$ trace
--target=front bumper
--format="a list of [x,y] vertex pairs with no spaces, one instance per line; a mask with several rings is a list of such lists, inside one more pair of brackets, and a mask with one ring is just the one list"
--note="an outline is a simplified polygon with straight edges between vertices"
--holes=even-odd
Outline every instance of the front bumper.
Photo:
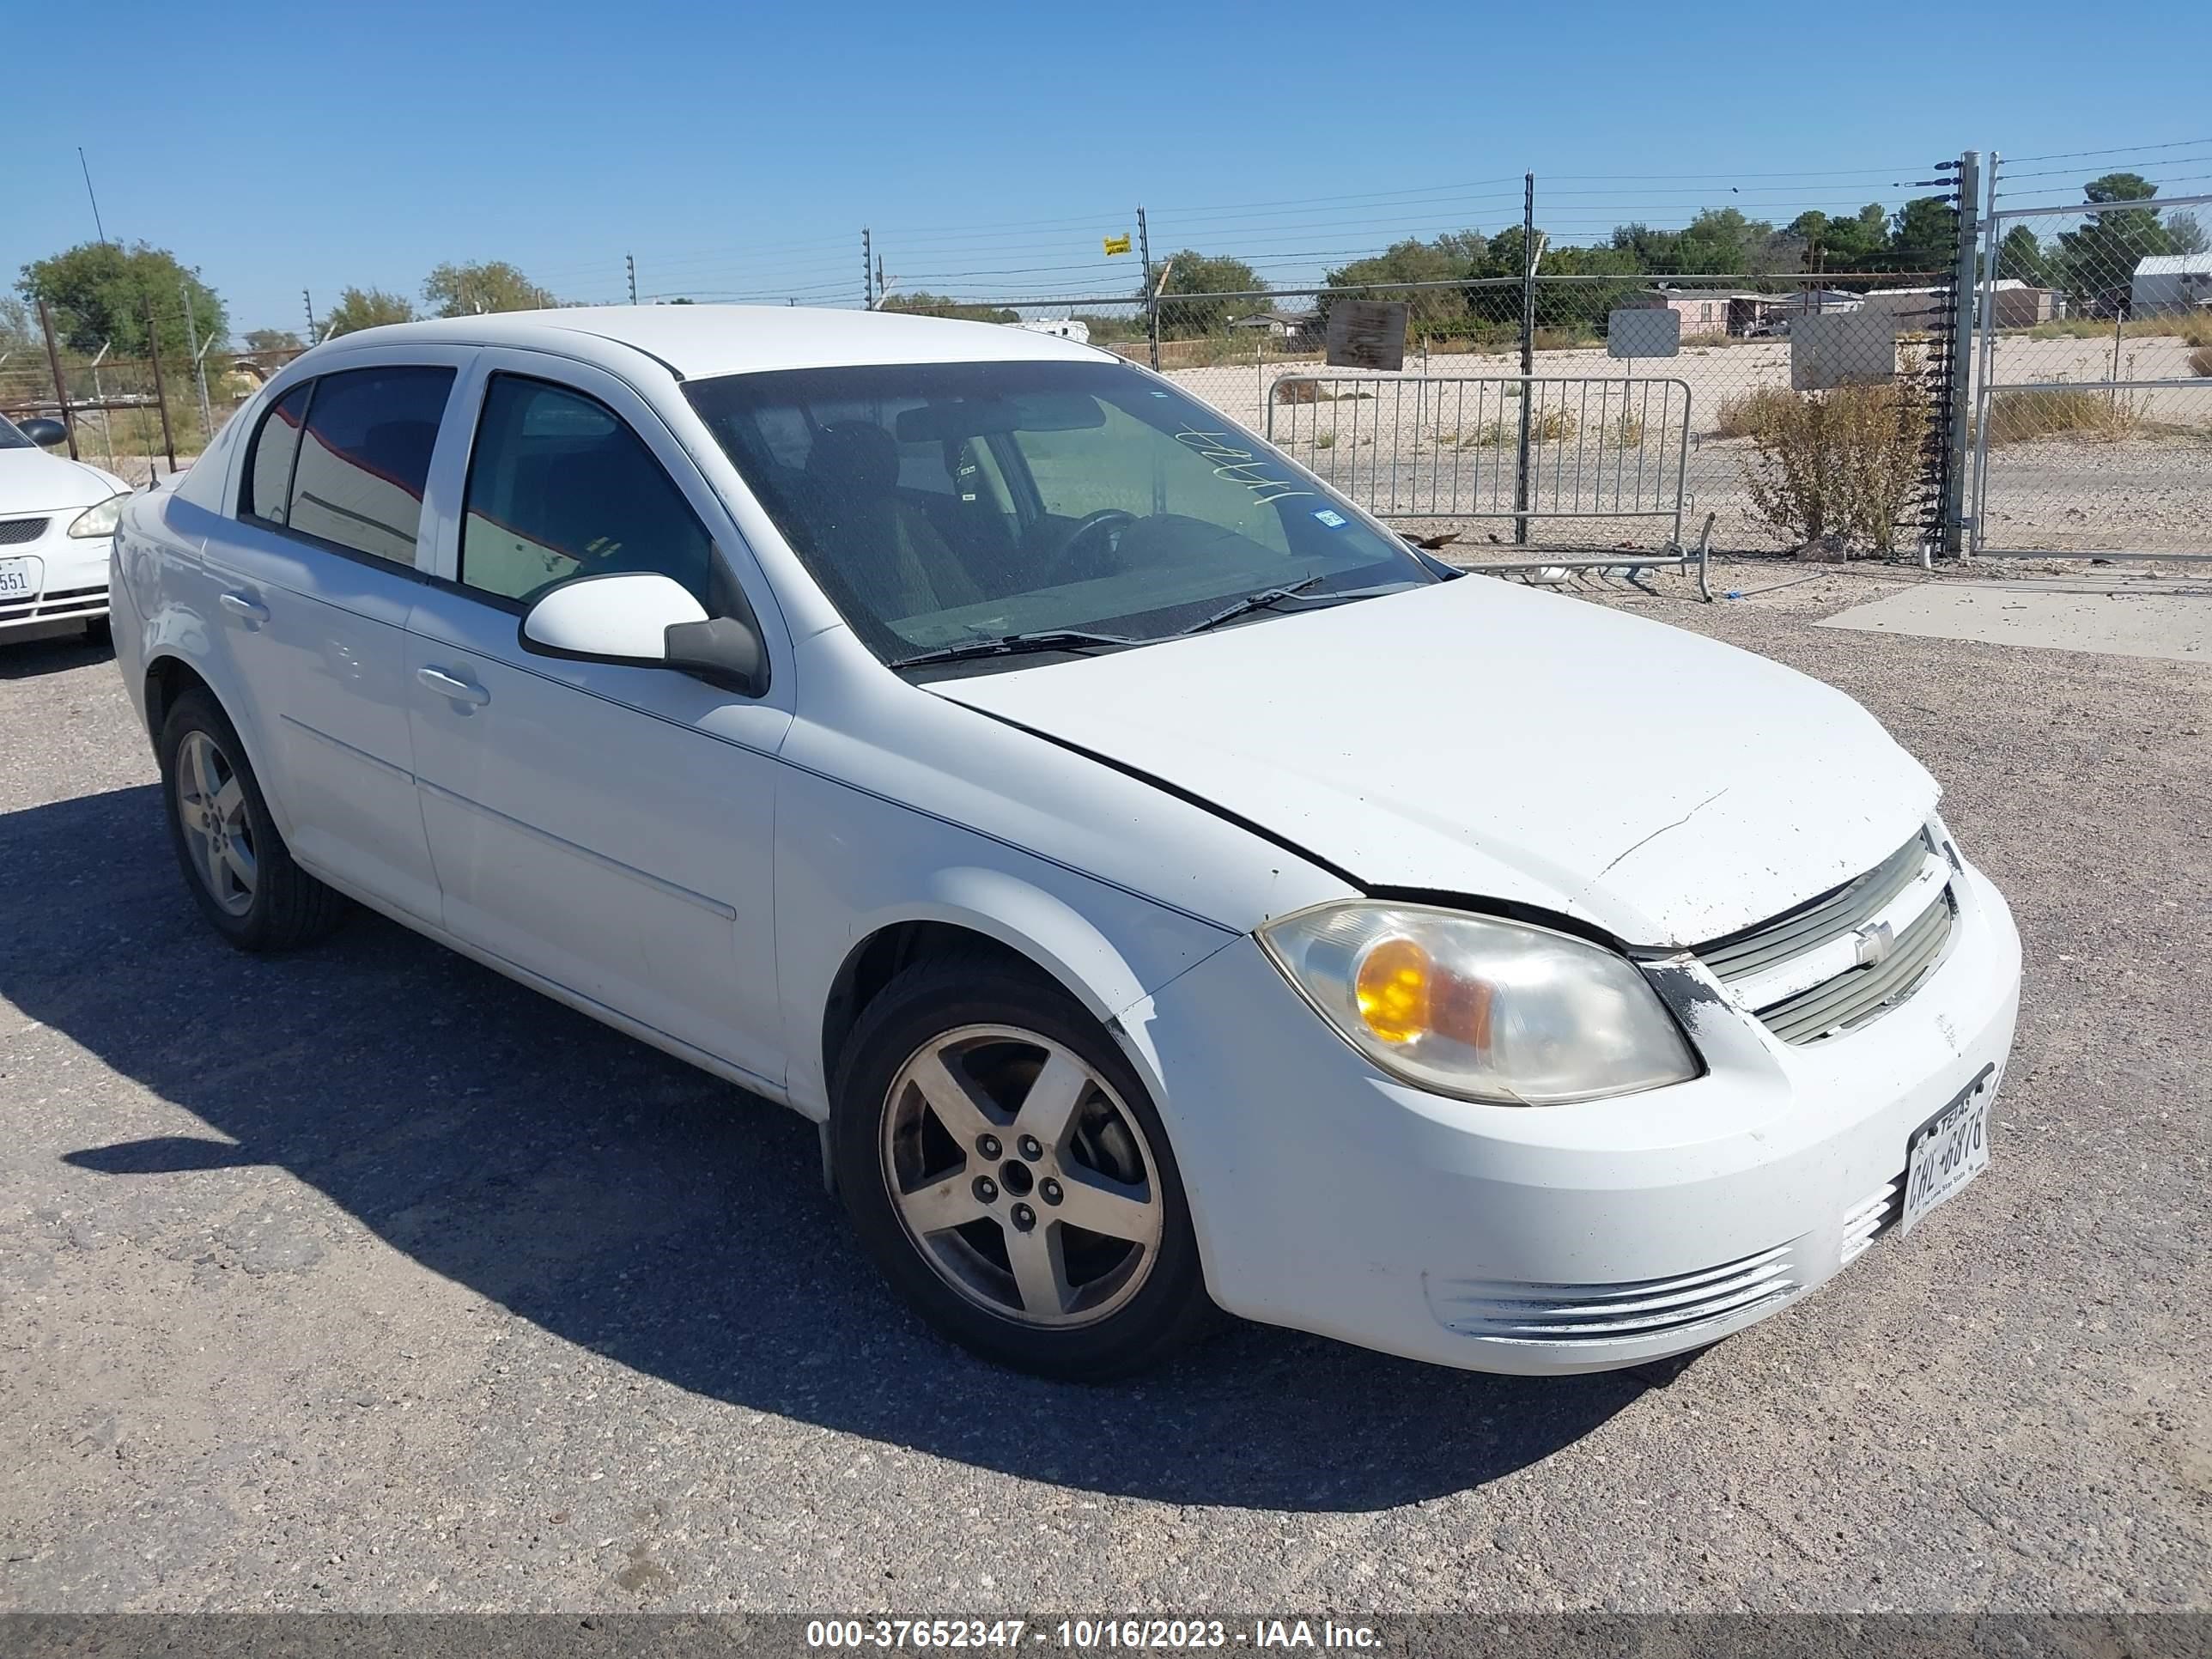
[[2002,896],[1971,866],[1954,881],[1959,921],[1945,958],[1908,1000],[1865,1027],[1802,1048],[1776,1040],[1699,969],[1683,970],[1681,1008],[1711,1070],[1695,1081],[1615,1100],[1529,1109],[1447,1100],[1382,1077],[1309,1010],[1249,939],[1218,953],[1122,1018],[1155,1079],[1192,1206],[1211,1292],[1229,1311],[1414,1358],[1496,1372],[1564,1374],[1631,1365],[1699,1347],[1784,1307],[1833,1274],[1897,1218],[1909,1136],[1988,1068],[2001,1076],[2017,1018],[2019,939]]
[[72,538],[66,535],[66,525],[84,510],[81,507],[56,510],[41,536],[27,543],[0,545],[0,562],[27,560],[32,584],[30,592],[0,594],[0,634],[62,622],[89,622],[109,613],[109,567],[112,547],[111,537]]

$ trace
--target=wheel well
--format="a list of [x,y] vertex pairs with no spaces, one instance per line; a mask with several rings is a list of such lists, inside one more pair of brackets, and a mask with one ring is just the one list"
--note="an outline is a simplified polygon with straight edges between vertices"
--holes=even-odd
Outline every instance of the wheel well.
[[149,734],[158,739],[169,710],[184,692],[193,688],[211,691],[203,678],[181,659],[172,655],[158,658],[147,670],[145,692],[146,718]]
[[971,957],[991,965],[1007,968],[1057,987],[1059,982],[1049,972],[1022,952],[988,935],[950,922],[913,921],[891,925],[870,936],[849,953],[832,984],[822,1027],[823,1078],[833,1080],[844,1042],[866,1007],[898,973],[917,962],[953,956]]

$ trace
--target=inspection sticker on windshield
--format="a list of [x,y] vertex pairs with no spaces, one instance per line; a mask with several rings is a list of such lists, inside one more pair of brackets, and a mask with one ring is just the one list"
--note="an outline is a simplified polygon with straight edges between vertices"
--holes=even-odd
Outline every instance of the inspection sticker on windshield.
[[1988,1116],[1997,1075],[1994,1065],[1986,1066],[1961,1093],[1909,1139],[1907,1179],[1899,1232],[1909,1232],[1929,1212],[1954,1195],[1986,1167],[1990,1160]]
[[1331,509],[1324,508],[1313,511],[1312,516],[1329,528],[1343,527],[1349,521],[1342,515]]

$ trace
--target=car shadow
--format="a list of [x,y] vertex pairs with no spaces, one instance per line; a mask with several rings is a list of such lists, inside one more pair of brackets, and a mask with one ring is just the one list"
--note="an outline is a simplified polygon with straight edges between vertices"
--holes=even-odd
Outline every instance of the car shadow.
[[29,678],[112,659],[113,653],[110,641],[105,635],[96,640],[88,637],[82,623],[67,621],[42,624],[0,635],[0,681]]
[[1477,1486],[1529,1464],[1587,1433],[1643,1391],[1626,1375],[1532,1382],[1403,1363],[1327,1340],[1238,1322],[1169,1369],[1132,1383],[1058,1385],[996,1370],[943,1342],[898,1304],[848,1238],[837,1206],[823,1193],[813,1127],[613,1032],[395,926],[363,914],[315,950],[275,961],[239,956],[206,930],[175,872],[152,785],[0,816],[10,867],[40,874],[0,899],[0,990],[15,1006],[206,1124],[210,1131],[81,1147],[64,1162],[115,1182],[163,1181],[242,1164],[276,1166],[313,1186],[385,1242],[565,1340],[704,1396],[1033,1479],[1176,1503],[1319,1510],[1376,1510]]

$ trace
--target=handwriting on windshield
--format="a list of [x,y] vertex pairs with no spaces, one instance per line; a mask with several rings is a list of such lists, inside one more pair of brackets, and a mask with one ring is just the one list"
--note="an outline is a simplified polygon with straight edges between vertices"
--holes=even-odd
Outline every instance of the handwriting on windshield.
[[1211,463],[1214,475],[1246,488],[1262,503],[1316,494],[1286,480],[1268,477],[1263,464],[1248,450],[1234,447],[1227,432],[1203,432],[1186,426],[1175,434],[1176,440]]

